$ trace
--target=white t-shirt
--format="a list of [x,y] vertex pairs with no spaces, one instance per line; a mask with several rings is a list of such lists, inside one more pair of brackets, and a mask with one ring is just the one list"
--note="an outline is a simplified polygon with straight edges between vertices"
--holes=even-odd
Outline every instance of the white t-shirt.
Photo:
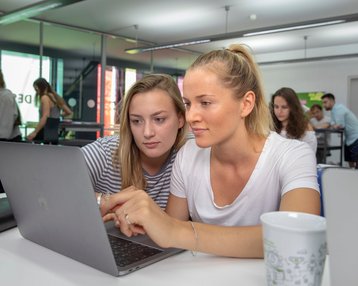
[[313,116],[310,120],[311,125],[312,124],[315,129],[322,128],[328,124],[329,125],[330,125],[331,119],[329,117],[325,116],[320,120],[318,120],[314,117]]
[[[314,117],[313,116],[310,120],[311,125],[312,124],[315,129],[323,128],[325,126],[330,125],[331,120],[330,119],[330,118],[325,116],[320,120],[318,120]],[[326,143],[329,145],[330,143],[331,134],[326,134],[326,137],[324,133],[316,133],[317,142],[319,146],[323,146],[325,143],[325,137],[327,141]]]
[[[316,135],[314,131],[306,131],[303,136],[299,139],[300,141],[305,142],[312,148],[313,152],[316,152],[317,148],[317,139]],[[286,138],[287,138],[287,134],[286,130],[281,130],[281,131],[280,135]]]
[[200,148],[196,145],[195,140],[188,140],[179,152],[173,166],[170,191],[175,196],[187,199],[188,207],[191,218],[195,221],[211,224],[234,226],[256,225],[260,223],[260,215],[266,212],[278,210],[282,194],[297,188],[311,188],[319,191],[319,187],[317,182],[316,163],[315,155],[308,145],[297,140],[287,139],[272,131],[267,140],[253,172],[243,190],[232,204],[221,207],[215,204],[210,179],[210,156],[211,148]]

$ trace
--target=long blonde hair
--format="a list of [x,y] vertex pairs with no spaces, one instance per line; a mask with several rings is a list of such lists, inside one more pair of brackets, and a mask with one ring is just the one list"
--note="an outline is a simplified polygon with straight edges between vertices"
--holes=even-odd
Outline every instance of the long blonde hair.
[[252,111],[245,119],[245,125],[247,130],[250,135],[255,135],[264,137],[268,136],[269,132],[273,129],[273,125],[268,106],[265,100],[259,70],[252,56],[243,44],[231,45],[228,49],[215,50],[200,56],[195,61],[190,67],[188,71],[198,68],[206,67],[216,74],[225,87],[233,89],[234,95],[237,99],[241,99],[249,90],[255,93],[255,105]]
[[[139,150],[135,142],[130,128],[129,113],[129,109],[132,99],[136,94],[150,91],[156,89],[164,90],[173,101],[177,113],[185,119],[185,108],[180,91],[175,81],[171,76],[163,74],[152,74],[145,76],[131,87],[121,103],[120,118],[120,138],[118,147],[115,156],[115,165],[119,164],[119,170],[121,174],[122,182],[122,189],[132,185],[136,186],[138,188],[145,189],[146,185],[146,181],[144,177],[139,155]],[[179,129],[176,140],[173,146],[173,150],[179,150],[181,146],[183,146],[186,140],[187,128],[187,123],[185,123],[183,127]]]

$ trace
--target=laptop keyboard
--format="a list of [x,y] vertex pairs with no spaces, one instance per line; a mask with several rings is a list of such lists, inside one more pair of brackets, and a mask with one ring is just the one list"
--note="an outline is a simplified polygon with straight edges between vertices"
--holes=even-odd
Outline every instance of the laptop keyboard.
[[109,239],[113,252],[117,266],[123,267],[144,259],[159,253],[162,252],[161,250],[130,241],[117,237],[108,234]]

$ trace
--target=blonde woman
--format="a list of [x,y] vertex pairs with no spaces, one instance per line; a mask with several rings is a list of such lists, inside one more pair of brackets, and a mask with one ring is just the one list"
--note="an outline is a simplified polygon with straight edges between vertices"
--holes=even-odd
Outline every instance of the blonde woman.
[[272,126],[270,112],[265,101],[257,67],[250,53],[242,45],[235,45],[226,50],[216,50],[200,56],[187,71],[184,80],[184,100],[186,107],[186,118],[195,136],[195,140],[188,140],[178,153],[173,168],[170,193],[166,212],[161,211],[145,192],[131,189],[113,196],[101,209],[104,219],[113,218],[113,212],[122,232],[129,236],[139,233],[146,233],[162,247],[174,247],[233,257],[263,257],[262,229],[260,223],[261,214],[271,211],[296,211],[319,214],[320,210],[320,197],[316,174],[316,167],[314,154],[308,145],[300,141],[287,139],[274,132],[270,132]]
[[102,138],[82,148],[97,195],[99,204],[103,194],[112,194],[132,186],[145,191],[161,208],[165,209],[169,194],[170,178],[173,163],[179,149],[185,143],[187,127],[185,120],[185,109],[179,88],[171,76],[162,74],[151,74],[143,77],[132,86],[121,103],[120,124],[119,136],[110,136]]

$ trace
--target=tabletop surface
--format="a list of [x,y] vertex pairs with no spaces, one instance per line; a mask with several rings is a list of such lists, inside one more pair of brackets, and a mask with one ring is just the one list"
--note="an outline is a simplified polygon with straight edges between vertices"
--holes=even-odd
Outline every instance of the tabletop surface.
[[[261,286],[265,284],[265,268],[263,259],[240,259],[220,257],[199,253],[195,256],[186,251],[151,265],[122,277],[114,277],[45,248],[23,238],[16,227],[0,234],[0,276],[2,285],[49,285],[53,286],[60,285],[104,285],[108,286],[115,285],[142,285],[146,283],[157,286],[164,285],[229,285]],[[327,259],[322,286],[329,286],[328,263]]]

